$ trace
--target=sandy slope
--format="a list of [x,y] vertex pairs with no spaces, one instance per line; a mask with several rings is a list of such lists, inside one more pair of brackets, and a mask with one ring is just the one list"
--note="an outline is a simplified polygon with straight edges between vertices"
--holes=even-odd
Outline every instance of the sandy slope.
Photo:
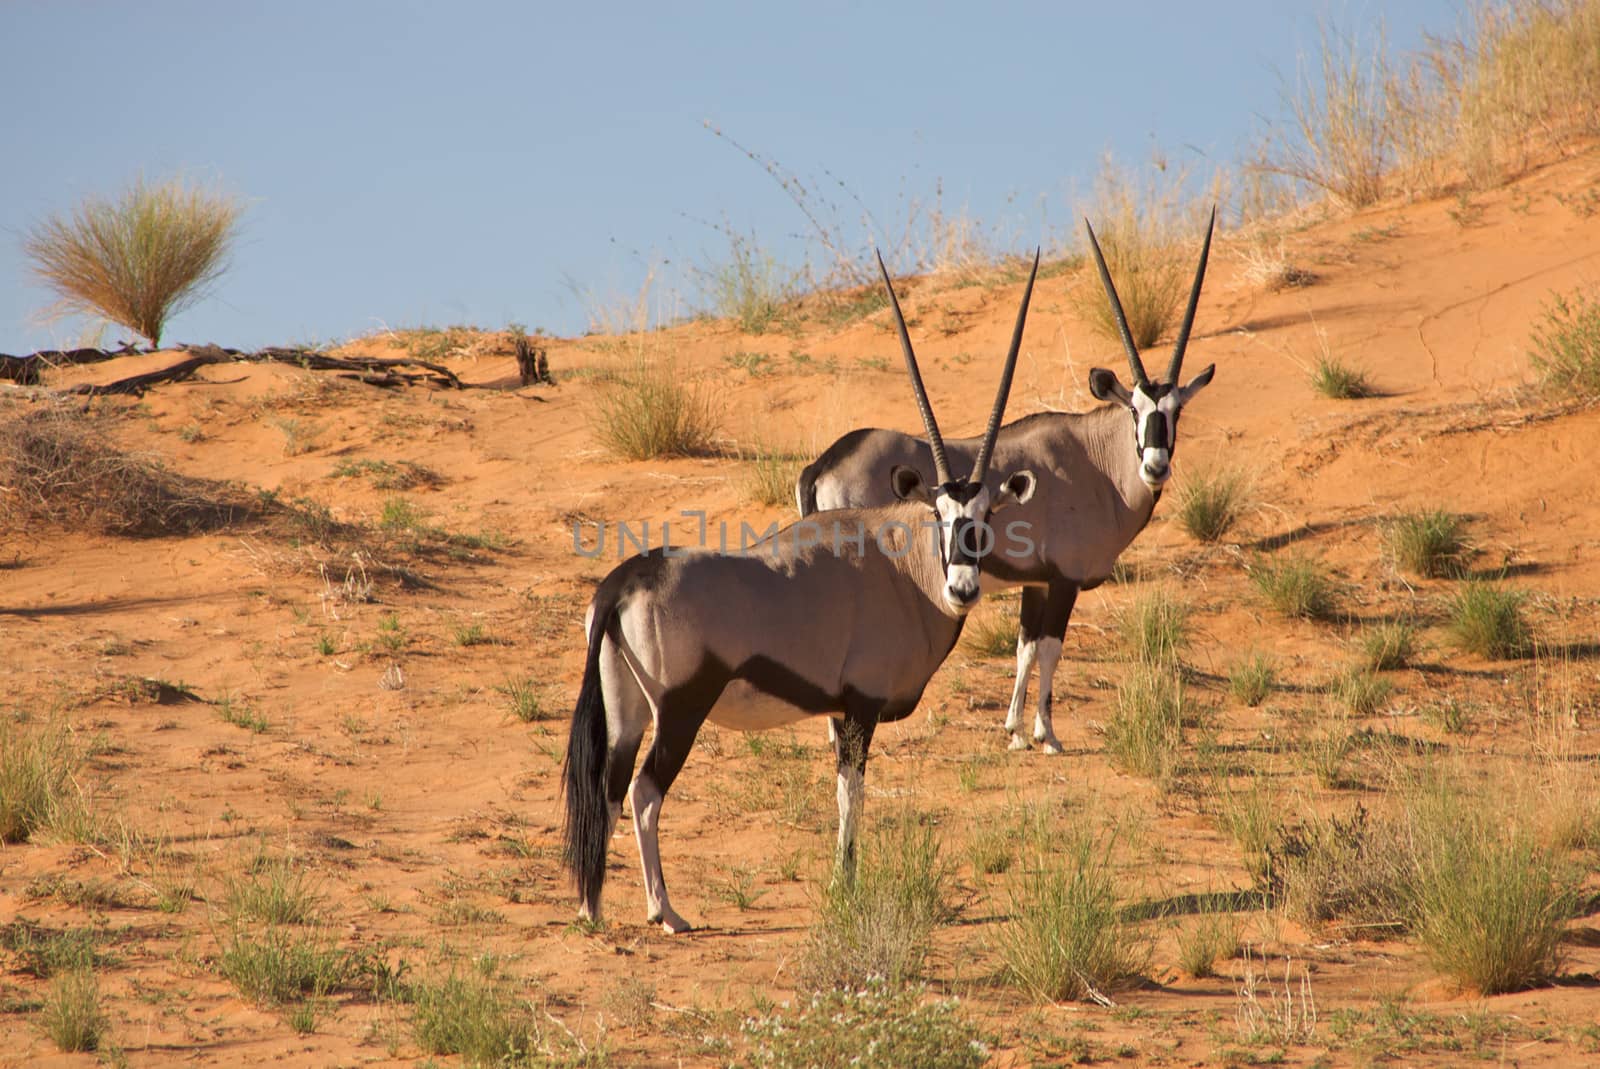
[[[756,337],[707,321],[644,337],[551,340],[558,386],[512,389],[513,361],[491,340],[449,361],[476,389],[387,391],[281,367],[217,367],[130,404],[100,404],[122,444],[159,452],[177,469],[321,502],[344,522],[373,522],[393,492],[333,471],[360,458],[425,464],[443,484],[403,492],[446,530],[501,535],[505,545],[412,555],[381,546],[359,561],[256,528],[183,538],[125,539],[46,531],[0,531],[0,710],[66,717],[98,750],[84,782],[99,808],[168,851],[42,844],[0,847],[0,923],[98,924],[111,934],[102,983],[115,1041],[133,1064],[366,1064],[422,1058],[397,1007],[347,995],[308,1037],[244,1000],[216,974],[222,880],[259,847],[290,851],[316,869],[335,936],[431,974],[447,960],[442,947],[503,954],[527,994],[589,1044],[607,1043],[617,1064],[703,1064],[726,1058],[703,1037],[729,1034],[757,996],[787,998],[832,830],[831,766],[820,729],[795,733],[801,756],[758,754],[742,737],[709,732],[664,811],[664,845],[677,907],[707,930],[672,940],[645,926],[631,835],[613,843],[606,932],[582,935],[558,861],[557,767],[582,656],[579,624],[591,585],[614,563],[572,554],[573,520],[671,521],[686,506],[762,528],[788,511],[747,505],[739,449],[762,443],[813,453],[853,425],[915,426],[888,318],[883,312],[836,330],[812,323]],[[1579,714],[1564,744],[1594,760],[1600,626],[1600,510],[1592,472],[1600,415],[1529,390],[1529,326],[1550,294],[1600,280],[1600,216],[1583,217],[1554,197],[1593,185],[1600,162],[1592,153],[1476,199],[1483,212],[1467,222],[1455,201],[1384,208],[1290,234],[1289,257],[1317,275],[1314,285],[1269,294],[1244,279],[1238,242],[1219,241],[1187,367],[1217,363],[1217,380],[1185,416],[1179,470],[1238,463],[1254,475],[1256,508],[1226,547],[1200,547],[1178,528],[1168,501],[1130,553],[1146,580],[1085,595],[1058,679],[1057,725],[1068,755],[1006,754],[1000,724],[1010,665],[960,649],[932,684],[921,713],[881,732],[869,773],[869,816],[903,803],[936,813],[958,867],[964,923],[942,930],[931,973],[1019,1063],[1074,1051],[1178,1065],[1248,1060],[1279,1048],[1240,1037],[1240,961],[1223,962],[1223,978],[1191,981],[1174,966],[1174,922],[1155,922],[1150,984],[1118,995],[1122,1008],[1035,1007],[993,979],[1005,884],[973,875],[962,844],[973,828],[1022,800],[1078,804],[1121,822],[1129,895],[1159,897],[1246,887],[1241,861],[1203,792],[1168,792],[1110,768],[1099,732],[1127,666],[1116,655],[1115,612],[1157,581],[1170,584],[1194,605],[1196,688],[1216,710],[1220,740],[1248,752],[1316,726],[1315,688],[1349,658],[1349,637],[1364,620],[1421,611],[1428,646],[1371,726],[1424,741],[1476,773],[1518,780],[1530,768],[1537,703],[1560,693]],[[1291,1063],[1361,1064],[1389,1049],[1405,1064],[1456,1064],[1454,1046],[1524,1065],[1583,1065],[1593,1056],[1598,950],[1593,917],[1577,920],[1565,985],[1485,1001],[1451,994],[1413,946],[1346,929],[1309,932],[1259,910],[1246,918],[1246,937],[1274,961],[1308,965],[1321,1019],[1316,1043],[1282,1050]],[[1548,651],[1537,661],[1488,663],[1451,651],[1435,622],[1448,582],[1405,580],[1382,560],[1379,521],[1399,510],[1433,507],[1469,514],[1482,568],[1527,590]],[[588,429],[594,376],[642,348],[713,389],[724,413],[725,457],[630,464],[607,458]],[[903,298],[941,422],[952,435],[981,426],[1019,286],[949,288],[915,279]],[[1081,270],[1039,282],[1010,414],[1087,406],[1086,369],[1123,361],[1072,314],[1068,290],[1098,284]],[[1261,606],[1240,564],[1277,544],[1325,561],[1343,581],[1345,624],[1288,623]],[[46,987],[1,953],[0,1064],[87,1064],[89,1056],[57,1056],[24,1012]],[[1259,710],[1232,702],[1220,678],[1243,648],[1272,650],[1289,685]],[[1368,371],[1382,396],[1348,403],[1317,397],[1304,373],[1323,345]],[[1365,789],[1323,791],[1291,762],[1276,772],[1287,798],[1346,809]],[[149,908],[157,873],[190,872],[200,899],[178,915]],[[527,673],[537,680],[550,720],[516,721],[499,686]],[[1467,734],[1447,736],[1420,711],[1450,697],[1479,710]],[[52,383],[109,380],[171,359],[158,354],[62,373]],[[128,677],[180,683],[201,700],[129,700]],[[263,733],[225,721],[216,702],[264,718]],[[494,642],[462,647],[456,635],[477,623]],[[741,879],[760,895],[747,911],[732,902]],[[365,578],[377,581],[371,602],[344,596]],[[403,562],[418,581],[405,587],[383,572]],[[376,337],[351,350],[392,353],[395,343]],[[0,419],[30,408],[0,392]],[[81,905],[83,883],[112,901]],[[398,664],[404,689],[378,685]]]

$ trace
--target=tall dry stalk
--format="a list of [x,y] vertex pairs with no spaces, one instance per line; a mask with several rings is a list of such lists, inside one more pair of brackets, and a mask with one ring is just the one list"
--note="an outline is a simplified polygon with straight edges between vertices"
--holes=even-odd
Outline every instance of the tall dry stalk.
[[115,200],[88,197],[68,217],[52,216],[32,229],[23,240],[23,253],[33,261],[33,273],[59,296],[57,311],[97,316],[128,327],[158,346],[165,323],[171,316],[195,304],[226,269],[242,208],[234,198],[188,185],[176,178],[149,186],[142,178]]

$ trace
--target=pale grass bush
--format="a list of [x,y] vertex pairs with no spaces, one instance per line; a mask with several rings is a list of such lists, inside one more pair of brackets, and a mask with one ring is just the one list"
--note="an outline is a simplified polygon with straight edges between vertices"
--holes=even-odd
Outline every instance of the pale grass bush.
[[1384,193],[1385,173],[1392,160],[1393,131],[1386,96],[1390,75],[1381,40],[1374,50],[1324,24],[1321,33],[1317,74],[1301,69],[1296,86],[1283,94],[1290,114],[1286,127],[1275,131],[1261,151],[1256,167],[1287,176],[1328,193],[1349,209],[1360,209],[1378,200]]
[[225,271],[242,209],[234,198],[188,185],[177,178],[152,185],[140,179],[117,199],[86,198],[69,216],[52,216],[30,230],[23,240],[23,252],[33,263],[34,274],[59,296],[59,311],[96,316],[127,327],[159,346],[165,323],[172,316],[196,303]]
[[[1094,200],[1086,209],[1121,301],[1134,342],[1141,348],[1155,344],[1177,321],[1192,280],[1193,254],[1181,251],[1202,231],[1203,219],[1188,202],[1183,189],[1184,176],[1158,164],[1152,177],[1142,178],[1118,166],[1108,157],[1096,182]],[[1092,266],[1069,298],[1077,314],[1102,336],[1120,345],[1120,335],[1109,302]]]
[[602,445],[621,458],[635,460],[709,453],[720,426],[718,407],[711,392],[702,385],[688,381],[671,361],[640,357],[631,366],[598,383],[589,416],[590,428]]

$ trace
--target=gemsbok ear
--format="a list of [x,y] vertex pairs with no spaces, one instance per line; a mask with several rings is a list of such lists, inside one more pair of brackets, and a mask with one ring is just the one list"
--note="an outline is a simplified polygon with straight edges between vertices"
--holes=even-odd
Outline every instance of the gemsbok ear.
[[1092,395],[1100,401],[1116,401],[1126,405],[1131,405],[1132,399],[1130,392],[1122,386],[1115,373],[1107,369],[1097,367],[1090,370],[1089,377],[1089,387]]
[[1001,485],[1000,492],[991,508],[992,513],[1013,505],[1026,504],[1032,497],[1036,488],[1036,478],[1030,470],[1020,470],[1008,476]]
[[898,499],[912,501],[928,505],[932,505],[932,496],[927,485],[919,471],[906,466],[897,465],[891,471],[890,480],[893,491]]
[[1215,371],[1215,366],[1213,363],[1180,389],[1180,400],[1181,404],[1187,404],[1192,397],[1211,382]]

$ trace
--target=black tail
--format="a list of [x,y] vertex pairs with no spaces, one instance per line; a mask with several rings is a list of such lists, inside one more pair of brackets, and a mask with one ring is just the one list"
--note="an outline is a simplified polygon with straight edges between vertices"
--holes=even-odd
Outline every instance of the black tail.
[[564,770],[564,863],[573,875],[581,901],[590,917],[598,918],[610,830],[610,816],[606,790],[610,760],[607,719],[599,667],[601,645],[616,611],[619,591],[604,583],[596,596],[588,643],[587,662],[573,715]]
[[804,468],[798,478],[796,490],[797,505],[802,519],[817,511],[817,503],[815,481],[820,472],[822,463],[820,459]]

